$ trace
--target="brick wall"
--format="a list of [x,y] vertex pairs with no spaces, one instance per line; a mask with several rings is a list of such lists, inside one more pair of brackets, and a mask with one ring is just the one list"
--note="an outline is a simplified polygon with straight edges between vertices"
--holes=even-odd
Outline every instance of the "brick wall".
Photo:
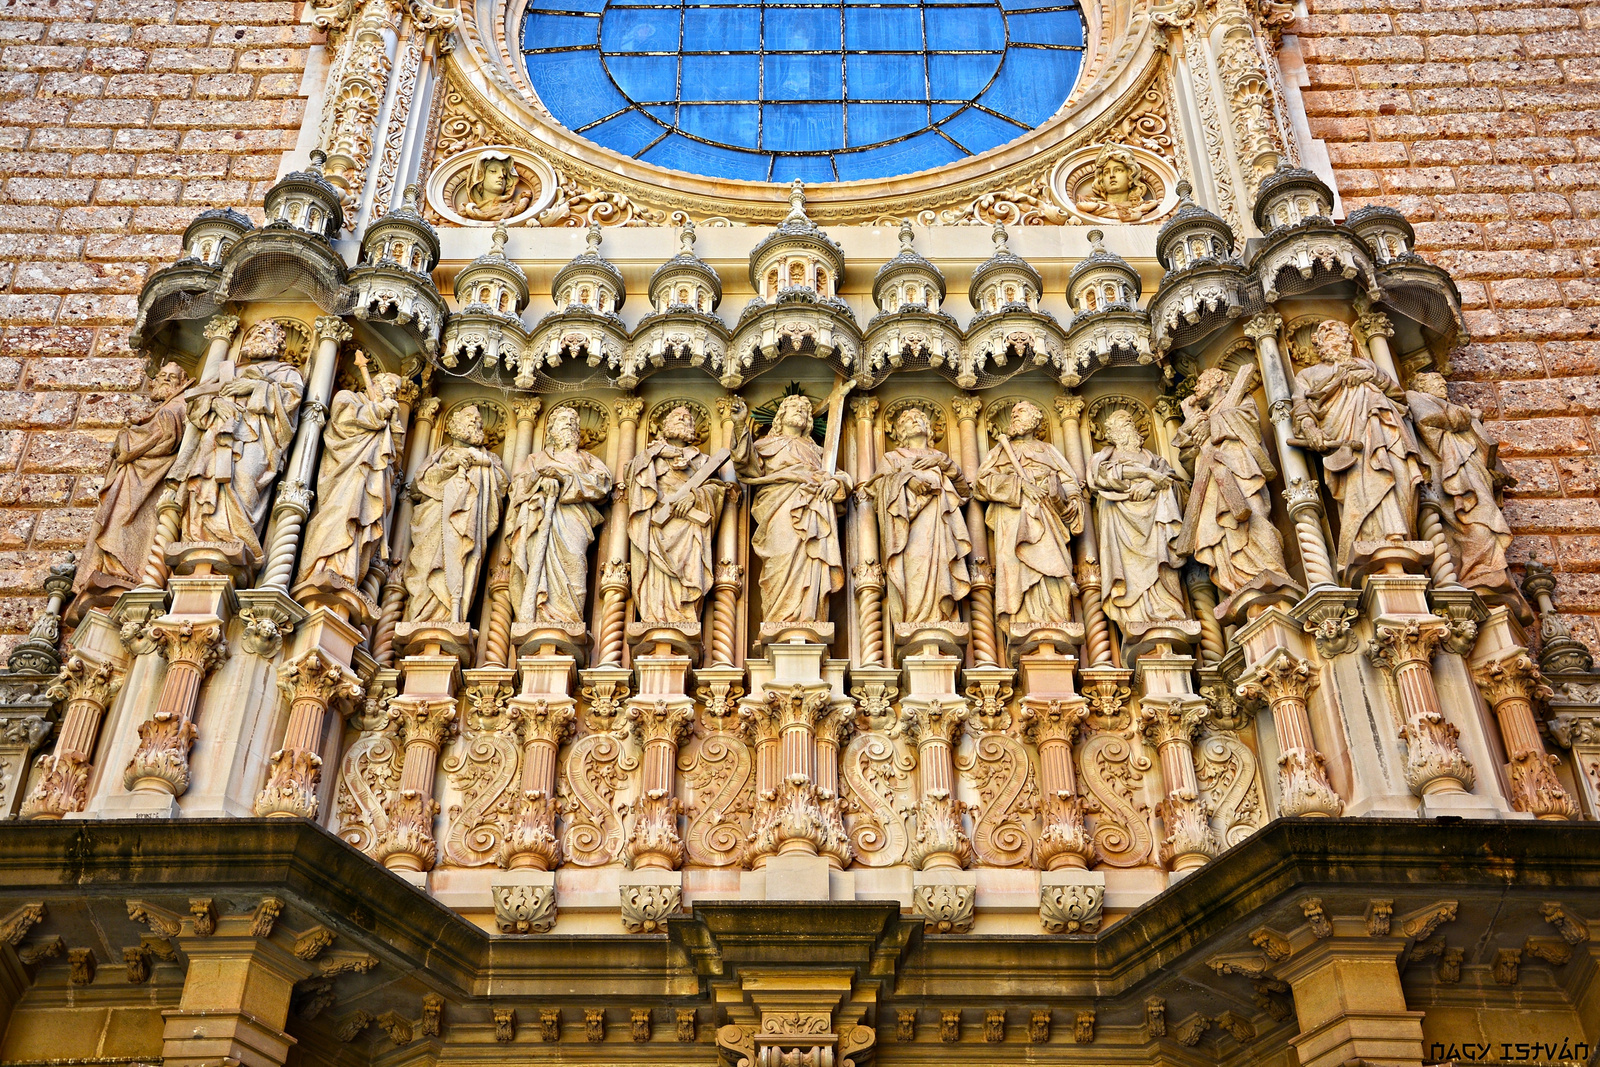
[[1471,339],[1454,357],[1453,391],[1480,408],[1510,471],[1520,480],[1506,502],[1518,562],[1531,552],[1560,571],[1557,601],[1580,637],[1600,649],[1600,5],[1529,0],[1308,0],[1309,15],[1289,28],[1300,37],[1310,81],[1304,96],[1313,134],[1327,143],[1347,210],[1372,202],[1394,205],[1416,223],[1419,251],[1453,273],[1462,292]]
[[214,206],[258,205],[301,125],[306,102],[298,97],[310,47],[323,36],[300,20],[300,4],[254,0],[224,4],[194,0],[0,0],[0,652],[11,645],[38,608],[42,574],[52,559],[85,541],[117,426],[141,411],[142,364],[125,347],[138,292],[150,273],[177,258],[182,230],[198,211]]

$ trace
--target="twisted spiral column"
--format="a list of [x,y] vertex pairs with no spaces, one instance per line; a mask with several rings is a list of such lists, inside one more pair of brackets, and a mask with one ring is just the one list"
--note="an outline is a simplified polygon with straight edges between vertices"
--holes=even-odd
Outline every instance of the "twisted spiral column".
[[861,666],[890,666],[888,649],[892,649],[892,637],[886,634],[882,597],[884,581],[879,552],[879,536],[873,495],[865,489],[875,473],[875,454],[874,423],[881,403],[873,396],[859,396],[850,400],[851,413],[856,423],[856,487],[853,514],[858,530],[857,542],[860,562],[854,569]]
[[1431,493],[1427,493],[1422,499],[1419,509],[1419,531],[1422,537],[1433,544],[1434,550],[1429,566],[1431,579],[1436,587],[1455,587],[1460,585],[1453,555],[1447,540],[1439,502]]
[[1185,568],[1184,579],[1196,616],[1201,625],[1200,643],[1202,663],[1207,665],[1219,662],[1226,653],[1226,643],[1222,628],[1214,612],[1219,602],[1216,588],[1203,571],[1191,565]]

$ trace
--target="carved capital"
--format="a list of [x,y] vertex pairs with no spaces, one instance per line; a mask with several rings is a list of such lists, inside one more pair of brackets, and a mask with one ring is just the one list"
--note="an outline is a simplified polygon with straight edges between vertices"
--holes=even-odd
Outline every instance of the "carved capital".
[[1042,705],[1031,702],[1024,703],[1024,709],[1037,744],[1053,741],[1059,741],[1071,744],[1080,725],[1088,716],[1087,701],[1070,701],[1052,700]]
[[402,736],[407,745],[415,743],[425,745],[437,751],[446,739],[453,735],[457,727],[457,706],[454,700],[429,700],[417,697],[400,696],[392,699],[390,705],[395,712]]
[[1509,701],[1523,701],[1529,704],[1544,703],[1553,697],[1553,690],[1545,684],[1539,668],[1525,652],[1486,663],[1473,670],[1473,676],[1486,700],[1495,708]]
[[279,688],[286,699],[292,703],[311,701],[325,707],[337,699],[359,700],[365,693],[355,674],[350,668],[338,663],[319,649],[314,648],[301,656],[282,665],[279,669]]
[[240,321],[238,315],[218,314],[213,316],[207,322],[203,329],[204,337],[209,341],[229,341],[237,331]]
[[1268,311],[1254,316],[1245,323],[1243,329],[1245,335],[1254,341],[1259,341],[1263,338],[1276,338],[1283,323],[1282,318],[1275,312]]
[[1085,402],[1082,397],[1074,394],[1068,394],[1054,398],[1053,405],[1058,418],[1065,422],[1076,421],[1080,419],[1085,406]]
[[640,701],[630,704],[627,714],[631,730],[641,743],[647,745],[653,742],[665,742],[674,746],[680,745],[687,735],[694,718],[693,704],[676,703],[663,699],[657,699],[653,704]]
[[570,737],[575,726],[576,708],[572,703],[560,703],[553,705],[547,700],[540,699],[525,704],[520,702],[516,705],[520,719],[523,742],[544,742],[558,746]]
[[920,743],[939,740],[951,745],[959,737],[963,726],[970,713],[970,707],[965,700],[947,701],[936,699],[924,703],[902,704],[902,716],[913,737]]
[[637,423],[642,414],[643,406],[643,400],[635,396],[625,396],[613,402],[613,409],[620,423]]
[[537,420],[544,404],[539,397],[528,397],[513,401],[511,405],[515,421],[532,423]]
[[1174,743],[1191,744],[1194,736],[1209,718],[1210,708],[1197,698],[1174,697],[1165,701],[1141,701],[1139,716],[1142,731],[1157,748]]
[[229,652],[221,623],[197,623],[187,620],[177,622],[159,620],[152,625],[151,635],[159,651],[172,667],[181,664],[189,666],[204,676],[227,658]]
[[959,421],[975,421],[980,413],[983,405],[981,399],[970,394],[959,394],[951,400],[952,409]]
[[352,327],[341,318],[336,316],[318,316],[314,323],[313,334],[315,343],[320,344],[325,341],[331,341],[338,344],[351,340],[354,336]]
[[1245,676],[1235,690],[1238,697],[1250,703],[1266,703],[1273,708],[1284,702],[1295,702],[1303,706],[1310,694],[1319,684],[1318,674],[1311,664],[1284,649],[1278,649],[1268,655],[1266,660],[1252,668]]
[[45,695],[51,700],[68,704],[82,702],[98,712],[103,711],[121,687],[121,675],[111,664],[102,664],[73,651],[46,690]]
[[872,396],[859,396],[852,398],[849,402],[852,416],[858,421],[870,422],[874,420],[881,406],[879,400]]
[[1367,655],[1374,664],[1392,675],[1405,667],[1419,665],[1431,668],[1432,658],[1448,635],[1448,625],[1442,620],[1422,621],[1411,619],[1400,623],[1384,622],[1375,626],[1374,636],[1367,649]]
[[1355,325],[1355,330],[1365,338],[1380,336],[1391,339],[1395,334],[1395,328],[1387,315],[1380,311],[1369,310],[1358,315]]
[[422,400],[416,407],[416,419],[419,424],[435,422],[442,406],[442,399],[436,396],[431,396]]

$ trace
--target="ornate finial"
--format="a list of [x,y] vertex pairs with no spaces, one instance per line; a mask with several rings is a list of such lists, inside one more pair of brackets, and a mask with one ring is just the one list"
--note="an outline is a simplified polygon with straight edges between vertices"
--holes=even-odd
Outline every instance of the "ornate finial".
[[914,237],[912,222],[907,218],[903,218],[900,223],[899,230],[899,237],[901,253],[911,253]]
[[509,238],[509,233],[502,222],[496,225],[491,235],[492,249],[490,254],[504,257],[504,248]]
[[314,173],[320,175],[327,160],[327,155],[321,148],[311,150],[309,158],[309,170]]
[[601,224],[597,221],[593,221],[590,225],[586,237],[586,250],[588,254],[597,255],[601,242]]
[[1003,223],[996,223],[992,231],[992,238],[995,248],[995,255],[1009,253],[1008,242],[1008,233]]
[[1184,202],[1188,202],[1192,201],[1193,187],[1187,180],[1177,182],[1175,191],[1180,200]]
[[802,180],[797,178],[792,183],[789,195],[790,209],[790,218],[805,218],[805,203],[804,184]]
[[679,231],[680,255],[693,258],[696,239],[695,223],[691,220],[687,220]]
[[1086,236],[1091,244],[1092,252],[1096,254],[1105,252],[1104,243],[1104,232],[1098,229],[1095,229],[1088,232]]
[[403,207],[408,210],[415,211],[417,202],[418,192],[416,184],[410,184],[403,190]]

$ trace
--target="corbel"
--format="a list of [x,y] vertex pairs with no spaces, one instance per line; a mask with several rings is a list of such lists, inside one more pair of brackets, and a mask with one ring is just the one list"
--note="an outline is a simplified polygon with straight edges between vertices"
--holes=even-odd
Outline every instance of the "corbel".
[[497,1043],[509,1043],[514,1040],[516,1028],[516,1012],[514,1008],[493,1008],[494,1036]]
[[337,934],[320,924],[305,931],[296,938],[291,951],[298,958],[307,962],[315,961],[319,955],[335,941]]
[[30,902],[17,907],[0,920],[0,939],[15,947],[19,945],[35,925],[43,920],[48,911],[44,902]]
[[1451,900],[1436,903],[1409,913],[1400,920],[1400,931],[1402,936],[1410,940],[1421,941],[1428,939],[1441,924],[1456,920],[1459,902]]

